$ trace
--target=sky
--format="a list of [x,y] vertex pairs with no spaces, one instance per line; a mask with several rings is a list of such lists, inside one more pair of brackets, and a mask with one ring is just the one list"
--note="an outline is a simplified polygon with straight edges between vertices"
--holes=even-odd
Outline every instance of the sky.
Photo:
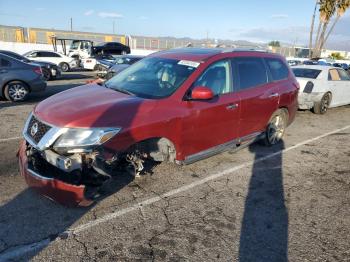
[[[297,45],[307,45],[308,41],[310,26],[315,0],[271,0],[267,1],[255,0],[170,0],[84,0],[62,0],[56,1],[30,0],[0,0],[0,24],[27,27],[37,27],[70,30],[70,18],[73,18],[73,30],[94,32],[113,33],[113,20],[115,25],[115,33],[132,35],[189,37],[197,39],[209,37],[215,39],[245,40],[264,43],[274,40]],[[350,51],[350,11],[347,12],[336,27],[334,33],[329,40],[328,48],[331,48]]]

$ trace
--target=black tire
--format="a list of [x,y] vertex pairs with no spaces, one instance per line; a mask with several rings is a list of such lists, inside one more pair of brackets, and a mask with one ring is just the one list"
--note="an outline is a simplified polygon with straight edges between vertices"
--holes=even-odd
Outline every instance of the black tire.
[[268,123],[264,136],[263,143],[267,146],[272,146],[278,143],[283,137],[288,121],[288,114],[286,110],[282,109],[278,109],[271,117]]
[[70,68],[68,64],[64,62],[63,62],[59,64],[60,67],[63,72],[67,72],[71,69]]
[[25,101],[27,98],[30,92],[28,86],[24,83],[20,81],[12,81],[8,83],[7,83],[5,87],[4,88],[4,95],[6,99],[10,101],[17,102]]
[[105,77],[106,80],[108,80],[112,78],[115,74],[111,72],[108,72]]
[[315,102],[313,109],[312,108],[313,113],[318,114],[325,114],[327,112],[331,102],[332,97],[331,93],[327,92],[329,93],[324,94],[320,102]]
[[46,69],[42,69],[44,79],[47,81],[51,80],[52,78],[52,76],[50,70]]
[[94,67],[93,71],[99,71],[100,67],[99,63],[98,65],[97,63]]

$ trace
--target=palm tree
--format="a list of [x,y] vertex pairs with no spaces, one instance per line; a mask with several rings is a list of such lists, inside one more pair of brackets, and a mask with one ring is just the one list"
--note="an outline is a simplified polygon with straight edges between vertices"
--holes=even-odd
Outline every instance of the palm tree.
[[[313,50],[313,57],[319,57],[321,53],[322,49],[327,41],[335,26],[339,20],[350,6],[350,0],[320,0],[319,5],[320,5],[319,12],[319,25]],[[327,33],[327,29],[334,15],[337,15],[333,22],[330,28]]]
[[312,51],[313,35],[314,25],[316,13],[318,4],[319,4],[319,0],[316,0],[315,6],[314,8],[314,12],[312,17],[310,33],[309,42],[309,57],[310,59],[312,55]]

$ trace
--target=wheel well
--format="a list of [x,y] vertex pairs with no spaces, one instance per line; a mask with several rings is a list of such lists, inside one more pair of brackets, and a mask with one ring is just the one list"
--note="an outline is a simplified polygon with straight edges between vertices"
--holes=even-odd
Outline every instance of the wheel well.
[[162,137],[157,137],[153,138],[149,138],[138,142],[130,147],[127,151],[129,152],[136,151],[134,150],[144,153],[146,153],[148,157],[152,158],[153,160],[161,162],[166,161],[171,162],[175,162],[176,154],[176,149],[174,145],[169,139]]
[[31,88],[30,87],[27,83],[22,80],[12,79],[14,80],[10,80],[5,83],[2,87],[1,92],[1,94],[4,98],[5,93],[4,95],[5,86],[12,82],[19,82],[23,83],[28,89],[30,93],[31,92]]
[[59,66],[63,65],[61,64],[65,64],[69,67],[67,68],[70,68],[69,64],[66,62],[63,62],[59,63]]

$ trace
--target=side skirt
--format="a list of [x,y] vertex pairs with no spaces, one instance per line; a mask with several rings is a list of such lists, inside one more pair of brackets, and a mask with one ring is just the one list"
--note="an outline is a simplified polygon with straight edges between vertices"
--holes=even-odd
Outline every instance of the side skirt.
[[241,138],[233,140],[217,146],[208,149],[192,155],[186,157],[185,160],[180,161],[176,159],[176,164],[182,165],[186,165],[191,164],[197,161],[202,160],[223,152],[228,151],[235,152],[246,147],[255,142],[263,138],[265,132],[258,132],[251,134]]

